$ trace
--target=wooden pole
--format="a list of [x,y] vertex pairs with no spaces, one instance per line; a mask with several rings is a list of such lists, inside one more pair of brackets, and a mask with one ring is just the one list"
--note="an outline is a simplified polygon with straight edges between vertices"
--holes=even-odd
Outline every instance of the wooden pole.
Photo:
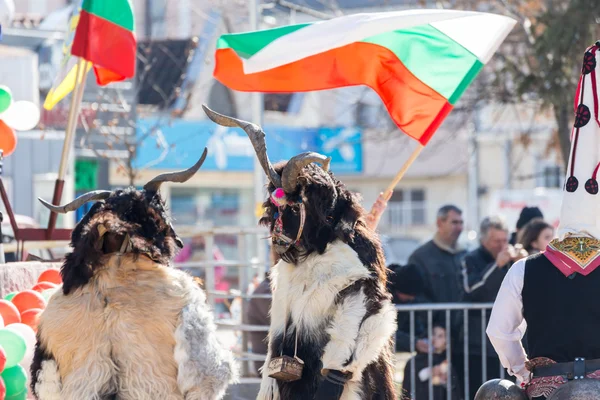
[[[65,133],[65,137],[57,179],[55,185],[52,203],[54,205],[59,205],[62,197],[62,193],[64,186],[64,178],[66,174],[70,151],[74,141],[77,122],[79,112],[85,86],[85,80],[88,69],[86,60],[80,58],[77,63],[76,68],[76,77],[75,86],[73,91]],[[47,238],[50,239],[54,230],[57,218],[57,214],[51,211],[47,229]]]
[[384,193],[384,198],[389,198],[392,192],[396,186],[398,184],[414,161],[415,161],[425,146],[419,144],[417,148],[413,152],[409,158],[402,167],[388,187]]

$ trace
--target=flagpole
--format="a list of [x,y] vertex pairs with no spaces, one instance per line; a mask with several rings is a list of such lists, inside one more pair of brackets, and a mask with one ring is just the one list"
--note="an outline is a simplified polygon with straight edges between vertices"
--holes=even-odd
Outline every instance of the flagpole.
[[[61,199],[64,186],[64,178],[66,174],[69,158],[69,154],[74,142],[77,120],[85,86],[85,80],[87,73],[87,69],[86,60],[80,58],[76,65],[76,79],[71,101],[65,132],[65,136],[57,180],[56,179],[52,203],[54,205],[59,205]],[[50,239],[56,223],[57,216],[56,212],[51,211],[47,231],[47,238]]]
[[403,177],[407,171],[417,158],[420,154],[424,147],[423,145],[419,143],[417,148],[413,152],[389,185],[384,193],[384,196],[386,199],[389,198],[393,190]]

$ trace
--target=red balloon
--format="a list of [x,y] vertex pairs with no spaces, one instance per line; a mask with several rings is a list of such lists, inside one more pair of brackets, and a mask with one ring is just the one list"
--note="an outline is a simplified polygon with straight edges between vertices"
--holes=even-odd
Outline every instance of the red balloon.
[[18,293],[13,297],[12,302],[14,304],[21,314],[25,311],[33,308],[37,308],[44,309],[46,305],[46,301],[45,300],[40,293],[32,290],[25,290]]
[[3,155],[7,156],[13,153],[16,148],[17,144],[17,137],[14,130],[7,125],[4,121],[0,120],[0,147],[3,151]]
[[0,400],[4,400],[6,396],[6,386],[2,378],[0,376]]
[[22,323],[29,326],[37,333],[37,330],[40,316],[43,311],[42,309],[38,309],[34,308],[23,312],[21,316]]
[[2,299],[0,301],[0,314],[4,321],[5,327],[13,323],[17,323],[21,322],[20,312],[16,306],[12,302]]
[[40,293],[44,291],[44,290],[56,288],[57,286],[56,284],[49,282],[41,282],[32,287],[32,290],[36,291]]
[[57,269],[49,269],[45,271],[39,276],[37,283],[45,282],[49,282],[58,285],[62,284],[62,277],[59,270]]
[[[4,371],[5,366],[7,357],[6,358],[6,353],[3,347],[0,344],[0,374],[3,370]],[[0,396],[0,399],[2,399],[2,396]]]

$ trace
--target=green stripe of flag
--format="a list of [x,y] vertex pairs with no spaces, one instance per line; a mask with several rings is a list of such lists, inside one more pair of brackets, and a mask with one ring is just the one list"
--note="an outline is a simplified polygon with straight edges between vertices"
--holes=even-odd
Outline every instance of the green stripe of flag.
[[[450,38],[435,28],[429,25],[423,25],[405,30],[394,31],[366,38],[363,42],[376,44],[387,48],[393,52],[398,58],[415,76],[447,99],[453,105],[460,97],[483,66],[480,60],[470,52]],[[406,45],[410,41],[410,46]]]
[[281,37],[291,33],[311,24],[307,23],[287,26],[271,29],[252,32],[229,34],[222,35],[217,42],[217,49],[231,48],[242,58],[247,59],[275,40]]
[[133,32],[135,28],[133,10],[130,0],[84,0],[81,8],[89,13],[113,23],[129,31]]

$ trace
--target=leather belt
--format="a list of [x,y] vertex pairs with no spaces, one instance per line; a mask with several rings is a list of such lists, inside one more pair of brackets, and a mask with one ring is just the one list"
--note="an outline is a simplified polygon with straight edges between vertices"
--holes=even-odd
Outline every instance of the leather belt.
[[584,379],[587,374],[600,370],[600,359],[586,360],[583,358],[576,358],[574,362],[559,363],[536,367],[532,373],[534,378],[538,377],[542,377],[565,376],[568,380],[577,379]]

